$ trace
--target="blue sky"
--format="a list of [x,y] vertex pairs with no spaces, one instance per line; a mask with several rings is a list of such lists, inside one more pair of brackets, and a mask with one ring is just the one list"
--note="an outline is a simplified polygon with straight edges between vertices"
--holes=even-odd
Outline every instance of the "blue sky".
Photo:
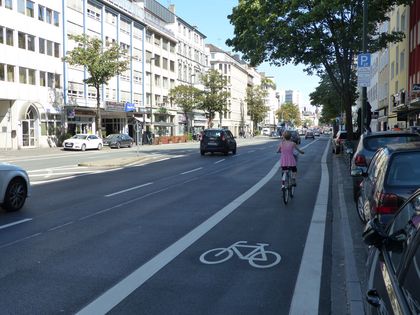
[[[232,38],[234,29],[227,18],[227,15],[231,13],[233,7],[237,5],[238,0],[213,0],[209,1],[197,0],[157,0],[163,5],[167,7],[171,4],[175,5],[176,14],[190,24],[198,27],[198,30],[207,36],[206,43],[211,43],[224,50],[231,51],[231,47],[226,46],[225,42],[227,38]],[[317,76],[308,76],[302,71],[303,67],[301,66],[288,65],[281,67],[270,66],[269,64],[262,64],[256,68],[261,72],[265,72],[267,76],[273,76],[277,85],[277,89],[291,89],[300,91],[301,99],[301,106],[309,105],[309,95],[318,85],[319,80]]]

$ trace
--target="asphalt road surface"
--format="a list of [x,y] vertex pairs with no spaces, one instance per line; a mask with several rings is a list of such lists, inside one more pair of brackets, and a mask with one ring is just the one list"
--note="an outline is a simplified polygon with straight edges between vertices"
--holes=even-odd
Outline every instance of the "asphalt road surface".
[[[203,314],[290,314],[292,305],[311,303],[298,289],[306,286],[318,288],[318,292],[312,292],[319,302],[316,306],[319,313],[329,313],[329,290],[321,290],[329,283],[330,276],[324,261],[319,273],[321,283],[317,283],[316,276],[306,276],[304,266],[317,265],[327,253],[322,252],[320,258],[308,250],[308,233],[313,233],[313,215],[319,204],[319,189],[324,170],[321,161],[328,144],[328,138],[319,138],[315,141],[305,139],[300,146],[305,148],[305,154],[299,157],[299,173],[295,196],[286,207],[282,201],[278,166],[277,141],[273,140],[239,146],[237,154],[225,156],[217,154],[201,156],[195,147],[175,147],[171,150],[148,153],[149,161],[111,169],[90,167],[78,168],[80,153],[66,154],[62,153],[52,156],[11,160],[28,168],[34,186],[31,195],[22,211],[14,213],[0,212],[0,314]],[[83,152],[83,158],[102,159],[114,158],[117,153],[110,150],[99,152]]]

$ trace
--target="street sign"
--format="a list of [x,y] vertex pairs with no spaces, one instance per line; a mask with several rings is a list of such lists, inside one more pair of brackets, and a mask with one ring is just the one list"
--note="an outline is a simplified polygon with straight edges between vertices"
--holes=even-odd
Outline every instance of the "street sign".
[[358,54],[358,68],[370,68],[371,64],[371,54],[369,53]]

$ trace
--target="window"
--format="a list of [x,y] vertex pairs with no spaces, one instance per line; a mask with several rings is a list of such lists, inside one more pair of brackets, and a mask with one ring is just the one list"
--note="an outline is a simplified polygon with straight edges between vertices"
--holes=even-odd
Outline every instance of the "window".
[[52,22],[52,10],[48,8],[46,8],[46,22],[49,24],[53,23]]
[[48,40],[47,41],[47,55],[52,56],[53,56],[53,42]]
[[0,26],[0,44],[3,44],[4,42],[4,27]]
[[399,71],[399,48],[398,46],[396,47],[395,56],[396,63],[395,68],[395,74],[398,75]]
[[10,46],[13,46],[14,45],[13,36],[13,32],[15,32],[11,29],[6,29],[6,44]]
[[168,68],[168,59],[163,57],[163,63],[162,67],[163,65],[163,69],[167,70]]
[[54,25],[58,27],[59,25],[59,13],[56,11],[53,12],[54,21]]
[[18,33],[18,47],[22,49],[26,49],[26,37],[25,33],[19,32]]
[[39,72],[40,86],[44,86],[45,88],[46,84],[46,72],[42,71]]
[[28,69],[28,84],[35,85],[36,83],[35,74],[35,70],[33,69]]
[[26,3],[26,15],[30,17],[34,17],[34,2],[33,2],[29,0],[27,0]]
[[5,65],[1,63],[0,64],[0,81],[5,81],[5,72],[4,67]]
[[168,78],[164,77],[163,78],[163,88],[167,89],[168,87]]
[[23,67],[19,67],[19,82],[25,84],[27,83],[27,69]]
[[403,50],[400,54],[400,71],[403,71],[405,67],[405,51]]
[[45,19],[45,7],[41,5],[38,5],[38,18],[40,21],[44,21]]
[[31,35],[27,35],[27,46],[28,50],[33,51],[35,51],[35,36]]
[[101,18],[100,12],[100,8],[97,7],[89,3],[88,2],[87,15],[90,17],[98,21],[100,21],[100,16]]
[[160,57],[159,55],[155,55],[154,58],[154,62],[155,66],[160,67]]
[[155,79],[154,77],[155,81],[155,85],[156,87],[160,87],[161,85],[161,84],[160,80],[161,82],[160,78],[162,78],[158,75],[155,75]]
[[47,83],[48,87],[53,88],[54,86],[54,74],[52,73],[48,73],[47,76]]
[[61,88],[60,80],[60,76],[59,74],[55,74],[54,83],[55,83],[54,86],[56,88]]
[[12,10],[13,8],[13,1],[11,0],[5,0],[5,7]]
[[10,82],[14,82],[14,73],[15,67],[11,65],[7,65],[7,81]]
[[395,74],[395,64],[393,61],[391,64],[391,80],[394,78]]
[[154,43],[156,46],[160,46],[161,38],[160,36],[155,35],[154,39]]
[[58,43],[54,43],[54,57],[60,58],[58,57],[60,57],[60,44]]
[[116,15],[115,15],[112,13],[107,11],[106,14],[106,22],[112,24],[116,24]]
[[45,54],[45,39],[41,38],[39,38],[39,53],[44,54]]
[[170,63],[170,70],[171,72],[175,72],[175,62],[171,60]]
[[24,14],[25,14],[25,0],[18,0],[17,7],[18,12]]

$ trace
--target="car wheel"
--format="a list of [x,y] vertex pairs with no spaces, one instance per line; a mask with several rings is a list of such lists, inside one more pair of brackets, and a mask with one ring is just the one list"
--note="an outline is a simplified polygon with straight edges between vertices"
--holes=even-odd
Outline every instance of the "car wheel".
[[134,142],[130,142],[128,146],[130,149],[132,147],[133,143]]
[[204,150],[200,150],[200,153],[203,157],[205,155],[205,151]]
[[102,148],[102,144],[99,144],[98,146],[98,150],[101,150]]
[[366,221],[364,209],[364,202],[362,197],[360,193],[359,194],[357,198],[356,207],[358,216],[362,223],[366,223]]
[[86,150],[86,146],[84,143],[81,147],[81,151],[85,151]]
[[236,148],[237,150],[236,146],[232,151],[232,154],[235,155],[236,155]]
[[117,142],[116,147],[118,149],[120,149],[121,145],[119,142]]
[[17,178],[12,179],[8,186],[5,194],[3,206],[5,210],[10,212],[15,211],[21,209],[25,202],[27,195],[27,188],[25,180],[21,178],[17,177]]
[[340,151],[339,147],[335,146],[335,154],[339,154],[340,152]]
[[227,150],[222,153],[226,156],[229,154],[229,150]]

